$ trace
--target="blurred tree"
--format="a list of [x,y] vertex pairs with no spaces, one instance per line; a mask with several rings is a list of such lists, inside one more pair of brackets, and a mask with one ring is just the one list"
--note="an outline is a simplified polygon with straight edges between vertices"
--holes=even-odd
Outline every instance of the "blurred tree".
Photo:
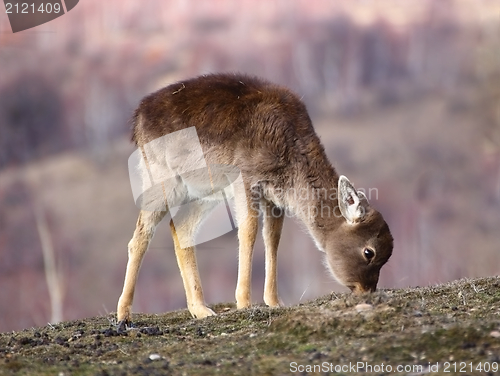
[[498,52],[498,46],[500,42],[500,27],[498,23],[484,25],[480,33],[481,39],[481,43],[479,43],[476,58],[476,64],[478,80],[478,88],[477,105],[478,117],[482,125],[483,139],[483,149],[485,169],[486,174],[495,181],[491,182],[494,187],[493,193],[496,203],[500,205],[500,55]]

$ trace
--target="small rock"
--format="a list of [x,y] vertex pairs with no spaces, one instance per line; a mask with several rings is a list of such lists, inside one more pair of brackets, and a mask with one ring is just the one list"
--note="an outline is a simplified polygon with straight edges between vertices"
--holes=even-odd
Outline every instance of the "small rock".
[[141,328],[140,331],[142,334],[146,334],[152,336],[162,335],[163,333],[159,328],[158,326],[154,327],[149,327]]
[[110,337],[117,336],[118,334],[116,330],[109,328],[108,329],[102,330],[101,333],[106,337]]
[[158,354],[151,354],[150,353],[149,358],[151,361],[155,361],[161,359],[161,356]]
[[55,338],[54,341],[57,344],[63,346],[66,344],[67,340],[68,339],[59,336]]
[[27,337],[22,337],[18,340],[21,345],[27,345],[32,343],[34,341],[31,338]]
[[373,305],[364,303],[363,303],[355,306],[356,311],[359,312],[365,312],[373,310]]
[[323,354],[321,352],[315,351],[309,358],[310,361],[318,360],[322,358],[323,356]]
[[476,344],[472,342],[467,342],[463,343],[461,347],[463,348],[461,349],[466,349],[475,348],[476,346]]
[[500,338],[500,331],[492,331],[491,333],[490,331],[490,336],[496,338]]
[[248,336],[251,338],[253,338],[257,336],[257,334],[256,333],[252,333]]

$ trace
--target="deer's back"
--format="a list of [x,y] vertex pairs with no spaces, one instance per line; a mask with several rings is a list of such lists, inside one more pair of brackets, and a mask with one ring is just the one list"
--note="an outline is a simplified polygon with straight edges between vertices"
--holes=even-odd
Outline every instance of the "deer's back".
[[298,97],[289,90],[259,79],[243,75],[217,74],[198,77],[170,85],[144,98],[136,111],[134,119],[133,141],[140,146],[167,134],[189,127],[195,127],[208,163],[231,164],[237,166],[244,172],[251,171],[267,172],[292,166],[295,160],[318,154],[323,157],[323,150],[315,133],[305,107]]

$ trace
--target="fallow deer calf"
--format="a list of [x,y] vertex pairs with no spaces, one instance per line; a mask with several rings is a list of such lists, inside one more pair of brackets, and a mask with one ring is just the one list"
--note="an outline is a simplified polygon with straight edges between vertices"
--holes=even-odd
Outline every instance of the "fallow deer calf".
[[[236,293],[237,309],[251,306],[251,267],[254,243],[256,238],[259,212],[263,212],[263,235],[265,247],[265,275],[264,302],[271,307],[280,305],[277,289],[277,251],[284,218],[284,210],[288,210],[302,221],[319,249],[326,254],[326,263],[335,279],[355,292],[370,292],[376,289],[380,270],[392,254],[393,240],[388,226],[381,214],[370,206],[366,197],[361,191],[357,191],[345,176],[339,176],[329,162],[304,105],[296,95],[287,89],[253,77],[229,74],[213,74],[195,78],[170,85],[144,98],[133,115],[133,139],[144,157],[138,168],[143,176],[161,176],[161,170],[169,170],[173,175],[157,186],[156,194],[151,194],[150,201],[162,201],[163,205],[142,207],[133,237],[128,246],[128,261],[123,291],[118,302],[117,317],[120,322],[129,323],[135,287],[140,266],[156,227],[169,210],[169,202],[192,204],[180,207],[170,222],[176,256],[185,289],[188,309],[193,317],[201,318],[215,314],[205,304],[195,255],[194,238],[201,223],[216,204],[205,197],[214,189],[214,180],[220,179],[210,171],[210,166],[233,166],[241,172],[243,189],[234,191],[239,243],[239,260]],[[181,163],[193,152],[182,150],[182,141],[166,145],[159,143],[148,149],[157,139],[193,127],[199,140],[211,182],[205,185],[193,175],[179,173],[175,160]]]

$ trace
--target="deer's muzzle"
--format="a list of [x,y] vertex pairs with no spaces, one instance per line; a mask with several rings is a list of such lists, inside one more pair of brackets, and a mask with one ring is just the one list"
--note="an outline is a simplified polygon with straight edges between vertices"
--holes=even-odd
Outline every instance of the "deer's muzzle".
[[364,285],[358,282],[355,283],[346,287],[349,287],[354,294],[361,294],[369,292],[375,292],[376,290],[376,284],[372,285]]

